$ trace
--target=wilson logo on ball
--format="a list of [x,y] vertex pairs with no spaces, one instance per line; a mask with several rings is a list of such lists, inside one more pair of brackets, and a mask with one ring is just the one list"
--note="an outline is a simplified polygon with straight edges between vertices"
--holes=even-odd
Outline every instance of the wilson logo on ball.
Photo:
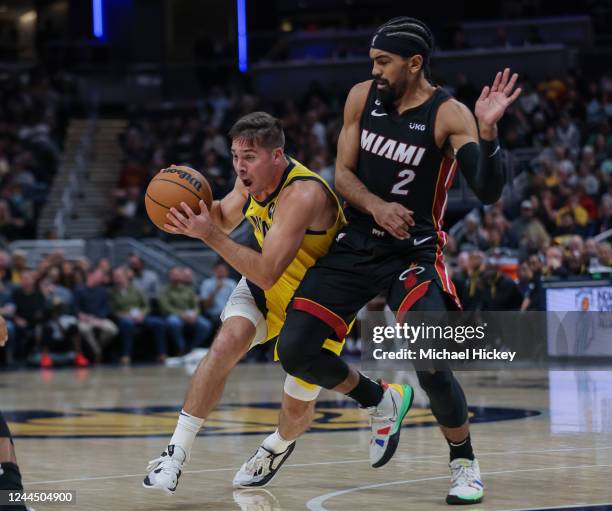
[[181,169],[173,167],[162,169],[161,173],[166,174],[168,173],[173,174],[177,174],[179,178],[184,180],[191,184],[195,189],[199,191],[202,186],[202,182],[195,178],[191,173]]
[[145,194],[144,200],[147,213],[152,222],[160,229],[169,232],[164,226],[168,221],[168,213],[171,208],[182,210],[181,203],[186,203],[196,215],[200,213],[200,200],[204,201],[206,208],[210,209],[213,201],[212,192],[206,177],[194,169],[186,166],[173,166],[163,169],[150,181]]

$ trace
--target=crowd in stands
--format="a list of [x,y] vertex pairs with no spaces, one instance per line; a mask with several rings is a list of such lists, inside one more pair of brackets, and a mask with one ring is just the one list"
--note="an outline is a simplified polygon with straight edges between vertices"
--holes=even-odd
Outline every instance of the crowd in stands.
[[[520,172],[514,182],[516,197],[513,201],[503,199],[491,206],[476,208],[451,227],[448,253],[458,263],[454,278],[463,302],[469,306],[493,310],[521,308],[537,311],[542,305],[533,290],[539,290],[542,279],[586,279],[612,273],[612,238],[604,234],[612,228],[612,71],[597,80],[588,81],[578,76],[547,80],[537,84],[524,83],[524,93],[508,111],[500,127],[501,144],[510,150],[529,148],[528,157],[518,164]],[[509,276],[504,275],[502,263],[510,255],[519,267]]]
[[75,261],[67,260],[59,250],[42,258],[36,267],[28,266],[26,253],[17,250],[10,254],[0,250],[0,312],[7,321],[9,338],[6,348],[0,350],[0,357],[6,365],[27,364],[48,368],[58,363],[85,367],[93,363],[108,362],[129,365],[135,355],[140,360],[163,363],[169,355],[183,355],[196,348],[208,346],[219,323],[219,314],[236,284],[228,275],[228,268],[222,263],[216,264],[212,277],[203,280],[197,288],[192,270],[186,267],[170,267],[165,285],[156,273],[144,267],[142,258],[131,254],[124,263],[112,268],[106,258],[92,264],[86,257]]
[[11,240],[22,238],[34,238],[36,222],[41,209],[46,200],[49,189],[58,167],[69,116],[73,114],[76,103],[75,88],[69,76],[50,77],[41,72],[34,70],[27,72],[5,72],[0,75],[0,239]]

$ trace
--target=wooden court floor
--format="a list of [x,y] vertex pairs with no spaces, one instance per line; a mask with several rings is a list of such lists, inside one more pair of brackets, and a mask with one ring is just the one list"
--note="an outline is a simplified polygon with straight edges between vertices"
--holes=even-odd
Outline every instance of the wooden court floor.
[[[238,510],[261,511],[298,510],[448,510],[444,500],[448,486],[447,446],[435,426],[422,392],[417,391],[415,406],[408,416],[395,458],[383,468],[371,469],[367,461],[368,437],[366,414],[328,391],[322,394],[313,431],[300,439],[294,452],[270,487],[257,491],[233,491],[231,483],[235,471],[275,425],[283,377],[279,365],[239,365],[227,386],[221,407],[211,417],[197,442],[174,497],[143,489],[141,483],[148,460],[157,457],[172,433],[188,380],[185,370],[153,367],[79,370],[0,372],[0,407],[7,417],[16,439],[17,452],[27,490],[76,490],[77,505],[36,505],[34,509],[99,510]],[[472,436],[486,488],[486,501],[465,510],[584,509],[601,511],[612,508],[612,372],[576,372],[514,371],[504,373],[459,373],[471,406]],[[413,382],[411,373],[385,374],[388,380]]]

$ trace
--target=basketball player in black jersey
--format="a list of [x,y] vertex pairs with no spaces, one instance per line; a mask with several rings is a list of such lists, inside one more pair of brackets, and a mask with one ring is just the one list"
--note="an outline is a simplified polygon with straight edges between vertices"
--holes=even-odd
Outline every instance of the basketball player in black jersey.
[[[7,499],[6,491],[10,490],[19,491],[23,490],[21,476],[17,462],[10,432],[7,424],[0,411],[0,492],[2,492],[2,499]],[[8,334],[5,319],[0,315],[0,347],[4,346],[8,339]],[[26,509],[22,504],[11,506],[4,504],[0,501],[0,509],[25,511]]]
[[[346,213],[349,224],[340,232],[330,250],[308,272],[295,294],[277,345],[279,359],[288,373],[312,383],[346,394],[370,410],[372,429],[370,456],[373,466],[382,466],[396,449],[388,430],[402,417],[396,413],[402,402],[388,399],[385,384],[374,382],[322,348],[323,340],[333,335],[342,340],[359,309],[380,293],[385,293],[387,302],[400,322],[407,310],[459,310],[461,306],[446,270],[442,253],[447,236],[441,227],[448,193],[457,165],[482,203],[490,204],[499,199],[504,183],[496,125],[508,106],[520,95],[520,89],[514,89],[518,76],[507,69],[497,75],[491,87],[484,87],[475,107],[476,122],[469,109],[429,81],[429,60],[434,45],[432,33],[424,23],[413,18],[393,18],[377,30],[371,41],[370,56],[373,62],[373,80],[354,85],[345,104],[343,128],[339,137],[336,168],[336,188],[348,203]],[[420,384],[429,397],[431,408],[450,447],[451,487],[446,500],[450,504],[471,504],[482,501],[483,490],[478,463],[474,456],[470,439],[466,398],[451,370],[432,372],[417,371]]]

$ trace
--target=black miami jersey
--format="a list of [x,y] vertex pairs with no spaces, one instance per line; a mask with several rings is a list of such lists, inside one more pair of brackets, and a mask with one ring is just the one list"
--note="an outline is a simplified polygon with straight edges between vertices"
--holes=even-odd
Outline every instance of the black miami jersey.
[[[400,115],[393,109],[386,110],[378,99],[376,85],[372,82],[360,123],[360,148],[357,175],[369,190],[386,201],[399,203],[414,213],[415,226],[410,228],[411,237],[437,234],[443,244],[447,237],[442,231],[442,220],[446,206],[448,193],[456,167],[455,160],[444,156],[441,149],[437,147],[434,135],[435,118],[440,105],[452,97],[442,89],[438,87],[431,97],[421,105],[407,110]],[[372,217],[348,205],[346,212],[347,220],[353,225],[369,231],[376,236],[389,238],[383,228],[377,225]]]

